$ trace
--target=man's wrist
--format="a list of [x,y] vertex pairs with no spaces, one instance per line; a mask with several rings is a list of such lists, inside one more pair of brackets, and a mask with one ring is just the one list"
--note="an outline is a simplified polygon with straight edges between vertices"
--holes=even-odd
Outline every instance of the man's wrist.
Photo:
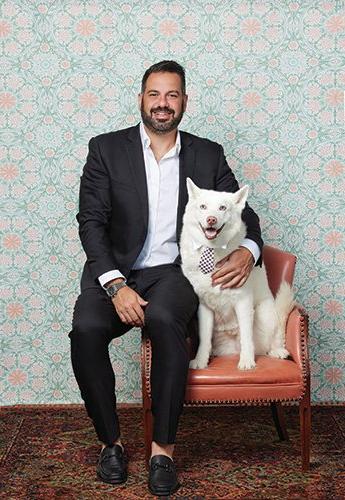
[[111,281],[109,285],[110,286],[105,287],[106,294],[112,299],[116,297],[117,293],[123,288],[127,286],[126,284],[126,280],[121,278],[115,278],[117,279]]
[[246,250],[248,255],[250,255],[250,256],[252,260],[252,263],[254,266],[255,262],[255,258],[253,254],[250,249],[245,246],[240,245],[239,249],[244,249]]
[[114,284],[118,284],[124,281],[126,281],[125,278],[119,278],[121,277],[113,279],[108,282],[104,284],[104,288],[107,288],[113,285]]
[[257,243],[253,240],[249,238],[244,238],[240,246],[246,248],[250,251],[253,256],[254,260],[254,265],[256,264],[260,257],[261,253],[261,251]]

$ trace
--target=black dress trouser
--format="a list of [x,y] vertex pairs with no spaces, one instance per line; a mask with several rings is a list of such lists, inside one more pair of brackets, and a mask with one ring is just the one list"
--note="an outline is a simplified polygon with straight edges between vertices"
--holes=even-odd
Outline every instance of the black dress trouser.
[[[189,355],[186,341],[188,324],[196,312],[198,301],[193,289],[177,264],[166,264],[131,272],[126,283],[149,303],[145,308],[145,334],[151,339],[152,347],[151,385],[152,397],[152,412],[154,417],[153,440],[163,444],[174,443],[180,414],[183,408],[184,395],[189,362]],[[108,444],[114,442],[120,435],[120,428],[116,410],[115,377],[110,360],[108,347],[111,340],[126,333],[131,327],[121,322],[110,299],[99,285],[82,291],[78,298],[74,309],[72,329],[69,335],[71,342],[71,356],[73,369],[88,415],[92,420],[99,440]]]

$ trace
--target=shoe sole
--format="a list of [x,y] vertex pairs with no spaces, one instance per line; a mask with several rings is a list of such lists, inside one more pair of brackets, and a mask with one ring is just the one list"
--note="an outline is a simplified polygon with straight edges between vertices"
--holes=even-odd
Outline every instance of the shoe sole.
[[148,486],[149,490],[153,495],[158,496],[168,496],[174,493],[180,488],[181,484],[179,483],[177,483],[174,487],[169,490],[157,489],[152,489],[150,485]]
[[97,470],[97,475],[99,479],[103,482],[110,484],[116,484],[116,485],[120,484],[124,484],[127,480],[127,474],[125,477],[113,478],[115,479],[110,479],[104,476],[98,471]]

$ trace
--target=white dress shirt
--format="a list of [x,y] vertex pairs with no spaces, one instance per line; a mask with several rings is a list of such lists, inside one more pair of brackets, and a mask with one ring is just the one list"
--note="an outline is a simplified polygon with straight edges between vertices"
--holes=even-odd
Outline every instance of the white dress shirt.
[[[178,130],[175,144],[158,163],[150,146],[151,142],[142,123],[140,123],[140,134],[143,150],[148,192],[148,200],[149,212],[147,236],[143,247],[132,269],[140,269],[174,262],[179,252],[176,237],[177,210],[179,189],[179,155],[181,147],[180,134]],[[258,245],[252,240],[245,238],[241,244],[252,253],[255,263],[261,254]],[[120,277],[125,278],[119,270],[112,270],[103,274],[98,278],[102,288],[107,282]]]

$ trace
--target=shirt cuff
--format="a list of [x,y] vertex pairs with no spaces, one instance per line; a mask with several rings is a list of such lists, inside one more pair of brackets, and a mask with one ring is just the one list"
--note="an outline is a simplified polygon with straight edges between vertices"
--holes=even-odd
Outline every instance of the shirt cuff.
[[240,246],[247,248],[252,254],[254,259],[254,265],[255,265],[261,254],[259,247],[256,242],[248,238],[245,238],[241,244]]
[[98,277],[99,282],[103,289],[106,289],[105,284],[110,281],[118,278],[122,278],[125,279],[125,278],[121,273],[120,271],[116,270],[112,270],[105,273]]

